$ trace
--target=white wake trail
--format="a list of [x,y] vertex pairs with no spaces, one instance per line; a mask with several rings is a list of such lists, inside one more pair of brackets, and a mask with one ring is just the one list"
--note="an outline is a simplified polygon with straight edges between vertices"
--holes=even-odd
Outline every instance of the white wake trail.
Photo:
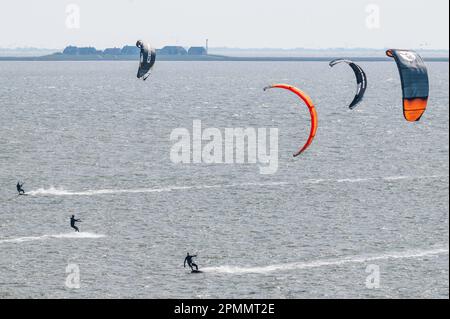
[[75,191],[70,191],[62,189],[58,189],[53,187],[46,189],[42,188],[27,193],[32,196],[94,196],[109,195],[132,194],[158,193],[182,191],[202,190],[213,189],[241,188],[272,187],[298,186],[304,184],[342,183],[366,183],[372,181],[382,181],[391,182],[407,180],[438,179],[449,178],[449,175],[433,175],[431,176],[400,176],[378,177],[358,178],[336,179],[312,179],[295,182],[285,182],[249,183],[218,184],[216,185],[205,185],[171,186],[160,188],[121,189],[107,189],[97,190]]
[[209,185],[187,186],[172,186],[161,188],[124,189],[108,190],[107,189],[101,190],[73,191],[69,191],[52,187],[48,189],[39,189],[34,191],[30,191],[28,194],[32,196],[94,196],[103,195],[126,194],[160,193],[167,192],[185,191],[194,190],[217,189],[229,188],[260,187],[272,187],[288,185],[288,183],[282,182],[274,182],[270,183],[247,183],[219,185]]
[[205,272],[210,272],[230,274],[266,274],[274,272],[297,270],[325,267],[338,266],[354,263],[364,263],[376,261],[395,259],[410,259],[449,254],[449,248],[440,248],[442,249],[424,250],[413,250],[402,252],[393,252],[380,255],[366,255],[346,257],[335,259],[329,259],[306,262],[272,265],[261,267],[245,267],[229,266],[209,267],[201,270]]
[[31,237],[10,238],[8,239],[0,239],[0,244],[5,243],[19,243],[35,241],[41,241],[51,239],[98,239],[107,237],[104,235],[85,232],[75,233],[77,232],[75,232],[73,233],[61,234],[51,235],[47,235]]

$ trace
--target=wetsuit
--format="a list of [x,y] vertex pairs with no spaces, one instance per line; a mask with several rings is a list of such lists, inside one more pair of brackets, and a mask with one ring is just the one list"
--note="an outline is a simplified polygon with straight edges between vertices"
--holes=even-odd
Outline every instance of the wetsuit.
[[76,225],[75,227],[75,223],[81,221],[74,218],[75,217],[71,217],[70,222],[71,227],[74,229],[75,229],[76,232],[79,232],[79,229]]
[[198,266],[193,262],[193,258],[198,256],[195,255],[193,256],[188,255],[185,259],[184,263],[184,267],[186,267],[186,263],[187,263],[189,267],[190,267],[193,272],[194,270],[193,266],[194,267],[195,267],[198,272]]
[[23,187],[23,183],[22,185],[19,183],[18,182],[16,187],[19,194],[19,195],[21,194],[25,194],[25,192],[22,187]]

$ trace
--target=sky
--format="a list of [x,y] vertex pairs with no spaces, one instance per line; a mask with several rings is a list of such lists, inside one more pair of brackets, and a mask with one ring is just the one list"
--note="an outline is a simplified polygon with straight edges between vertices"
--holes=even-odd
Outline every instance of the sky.
[[297,0],[106,0],[0,0],[0,48],[26,47],[60,49],[68,45],[93,46],[102,49],[109,47],[121,47],[126,44],[134,44],[138,38],[150,41],[154,47],[161,47],[165,45],[200,46],[208,39],[211,47],[250,48],[383,48],[440,49],[449,50],[449,0],[443,0]]

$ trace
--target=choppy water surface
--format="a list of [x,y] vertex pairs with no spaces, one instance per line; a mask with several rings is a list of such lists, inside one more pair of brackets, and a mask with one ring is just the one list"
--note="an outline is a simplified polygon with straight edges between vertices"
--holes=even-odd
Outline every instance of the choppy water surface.
[[[135,80],[136,62],[70,62],[18,63],[2,62],[0,66],[0,200],[0,298],[414,298],[448,298],[449,194],[449,80],[448,63],[429,63],[432,87],[429,109],[420,123],[408,123],[403,119],[399,76],[394,63],[361,63],[368,73],[370,86],[364,102],[353,112],[346,107],[353,97],[355,86],[353,72],[344,66],[332,69],[325,63],[159,63],[152,77],[146,83]],[[203,127],[278,127],[280,131],[279,170],[275,175],[261,176],[257,165],[175,165],[170,160],[170,133],[181,126],[192,130],[193,120],[202,120]],[[263,93],[262,88],[274,82],[285,82],[299,87],[310,94],[316,104],[320,122],[317,137],[310,150],[297,160],[291,155],[305,140],[309,131],[309,114],[293,95],[279,90]],[[76,264],[80,268],[81,288],[75,291],[66,287],[66,266]],[[197,261],[205,273],[193,276],[183,268],[184,255],[188,252],[199,254]],[[380,268],[380,288],[371,290],[366,287],[369,264]],[[81,234],[73,234],[67,222],[73,213],[82,219]],[[22,179],[30,196],[15,196],[15,182]]]

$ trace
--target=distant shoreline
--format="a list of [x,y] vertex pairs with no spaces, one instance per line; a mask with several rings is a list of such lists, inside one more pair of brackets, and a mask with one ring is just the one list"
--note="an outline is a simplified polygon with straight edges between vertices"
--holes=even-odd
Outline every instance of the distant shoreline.
[[[328,62],[334,58],[332,57],[236,57],[216,55],[192,56],[188,55],[184,56],[178,55],[160,55],[156,58],[159,61],[199,62]],[[72,62],[81,61],[136,61],[140,58],[137,56],[126,56],[82,55],[46,55],[48,56],[32,57],[0,57],[0,61],[37,61],[47,61],[51,62],[62,61]],[[387,57],[351,57],[352,60],[356,62],[387,62],[392,60]],[[449,62],[449,57],[424,57],[426,62]],[[335,58],[339,58],[337,55]]]

